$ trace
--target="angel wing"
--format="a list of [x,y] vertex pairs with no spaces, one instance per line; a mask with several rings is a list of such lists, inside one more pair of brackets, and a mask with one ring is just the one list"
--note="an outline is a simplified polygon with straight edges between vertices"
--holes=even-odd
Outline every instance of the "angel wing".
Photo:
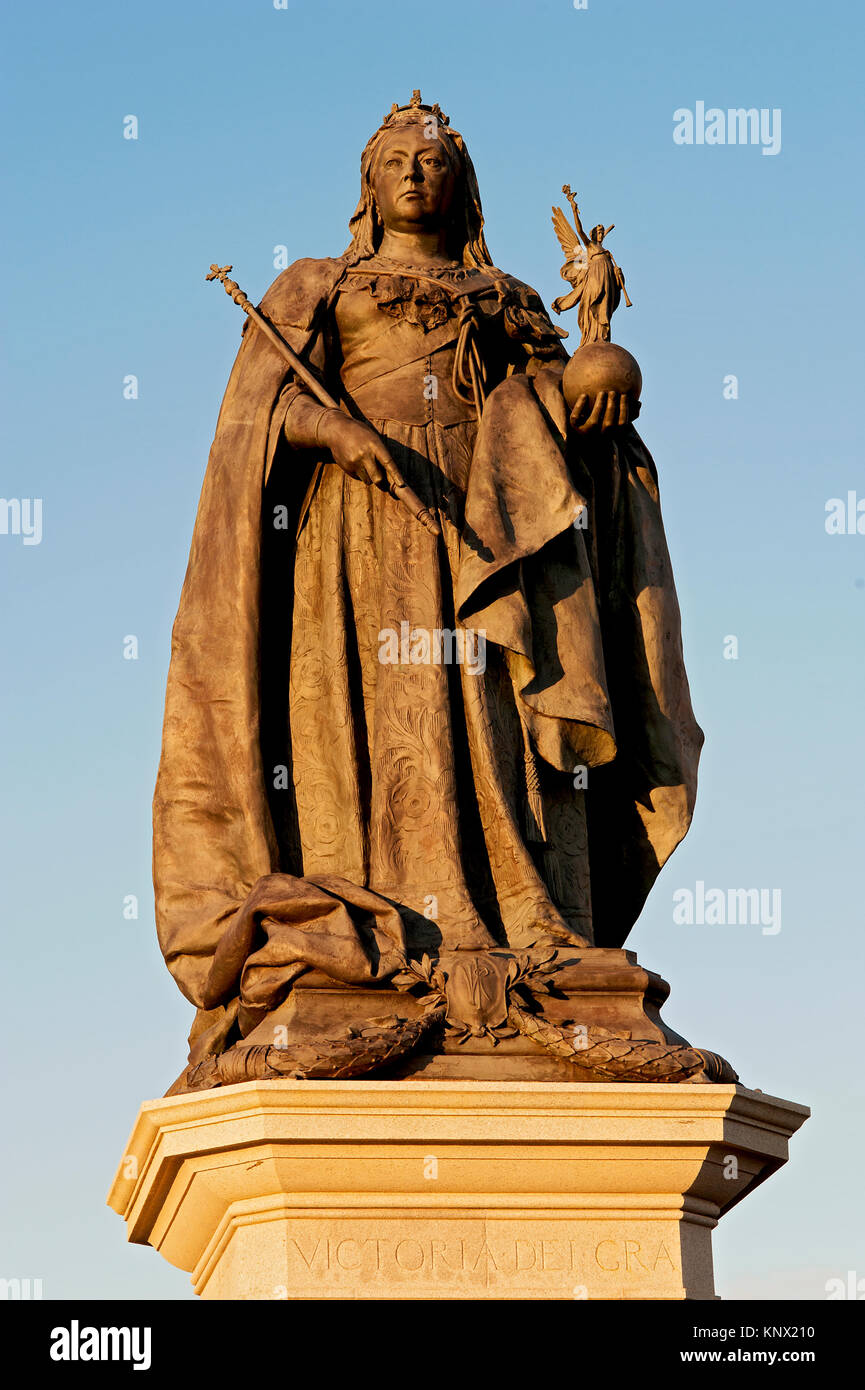
[[552,206],[552,221],[555,232],[566,260],[574,259],[576,250],[582,245],[578,236],[560,207]]
[[581,277],[587,266],[587,253],[582,243],[560,207],[552,207],[552,220],[555,231],[566,260],[560,271],[562,277],[574,286]]

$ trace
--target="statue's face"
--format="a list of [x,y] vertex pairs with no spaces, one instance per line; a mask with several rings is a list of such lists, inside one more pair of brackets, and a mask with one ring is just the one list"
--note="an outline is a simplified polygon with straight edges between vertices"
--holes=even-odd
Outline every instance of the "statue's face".
[[442,141],[425,137],[423,125],[407,125],[390,132],[384,137],[377,153],[371,173],[371,185],[380,217],[386,229],[405,232],[435,230],[445,221],[451,204],[457,175]]

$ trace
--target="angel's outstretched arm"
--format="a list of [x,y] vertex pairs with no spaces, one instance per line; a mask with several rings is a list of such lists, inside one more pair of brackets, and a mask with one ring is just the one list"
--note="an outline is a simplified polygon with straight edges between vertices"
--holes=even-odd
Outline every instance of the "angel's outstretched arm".
[[567,187],[563,187],[569,202],[571,206],[577,233],[587,250],[591,243],[584,231],[580,218],[576,197]]

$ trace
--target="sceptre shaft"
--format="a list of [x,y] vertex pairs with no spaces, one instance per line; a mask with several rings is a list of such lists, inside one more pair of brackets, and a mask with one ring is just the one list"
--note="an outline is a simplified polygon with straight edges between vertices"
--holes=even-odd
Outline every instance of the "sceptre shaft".
[[[226,278],[232,268],[231,264],[220,268],[216,263],[210,265],[210,273],[205,277],[208,281],[219,280],[231,298],[266,336],[291,367],[294,373],[325,408],[339,410],[341,406],[330,395],[268,320],[256,309],[236,282]],[[404,503],[415,518],[433,535],[440,535],[440,528],[431,512],[403,479],[396,465],[392,460],[387,469],[389,490],[393,496]]]

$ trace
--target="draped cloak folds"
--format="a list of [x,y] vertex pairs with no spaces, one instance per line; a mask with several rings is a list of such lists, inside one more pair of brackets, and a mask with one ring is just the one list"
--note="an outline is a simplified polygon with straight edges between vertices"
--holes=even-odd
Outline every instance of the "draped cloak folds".
[[[190,1039],[192,1061],[246,1034],[282,998],[298,974],[312,968],[350,984],[367,984],[393,973],[412,938],[397,904],[341,873],[305,873],[292,795],[274,787],[274,768],[291,769],[289,716],[295,541],[327,459],[287,446],[282,429],[294,389],[285,361],[257,329],[247,325],[221,408],[200,501],[172,643],[160,767],[154,799],[154,880],[159,941],[169,969],[198,1012]],[[679,612],[662,524],[654,463],[633,427],[591,446],[568,434],[560,364],[506,377],[487,398],[468,473],[454,587],[455,617],[504,654],[525,727],[540,765],[561,779],[586,766],[585,804],[595,945],[619,947],[631,930],[657,873],[690,826],[702,736],[692,713],[682,655]],[[276,279],[261,307],[289,344],[334,392],[324,321],[347,265],[342,258],[300,261]],[[272,524],[277,507],[286,513],[283,527]]]

